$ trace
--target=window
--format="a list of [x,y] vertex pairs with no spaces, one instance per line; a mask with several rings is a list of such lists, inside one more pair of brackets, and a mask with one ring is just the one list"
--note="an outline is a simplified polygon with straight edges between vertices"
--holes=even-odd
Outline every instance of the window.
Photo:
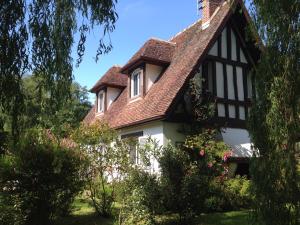
[[104,112],[104,91],[100,91],[98,94],[98,112]]
[[129,154],[130,160],[133,165],[137,165],[140,164],[140,157],[139,152],[137,146],[139,142],[139,137],[143,136],[143,132],[142,131],[140,132],[132,133],[123,135],[122,134],[121,139],[125,139],[127,144],[129,147]]
[[137,70],[132,73],[131,80],[131,97],[135,97],[139,95],[140,95],[140,82],[141,70],[139,69]]

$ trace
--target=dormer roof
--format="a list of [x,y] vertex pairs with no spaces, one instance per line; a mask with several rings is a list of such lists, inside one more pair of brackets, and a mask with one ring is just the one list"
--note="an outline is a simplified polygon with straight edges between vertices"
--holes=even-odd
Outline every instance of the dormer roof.
[[120,66],[114,65],[116,66],[112,66],[97,82],[90,91],[94,93],[96,92],[103,87],[114,87],[123,89],[124,88],[127,86],[127,82],[128,76],[125,74],[123,74],[120,72],[121,66]]
[[173,55],[175,48],[175,43],[170,42],[154,38],[151,38],[140,48],[126,64],[121,70],[123,72],[129,71],[128,70],[141,62],[151,62],[155,64],[169,65],[172,60]]

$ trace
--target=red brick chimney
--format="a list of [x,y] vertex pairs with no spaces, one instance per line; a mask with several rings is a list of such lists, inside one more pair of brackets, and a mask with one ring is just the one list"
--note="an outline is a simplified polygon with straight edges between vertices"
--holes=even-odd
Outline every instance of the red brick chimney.
[[225,1],[223,0],[202,0],[202,24],[204,24],[208,22],[214,13],[217,8]]

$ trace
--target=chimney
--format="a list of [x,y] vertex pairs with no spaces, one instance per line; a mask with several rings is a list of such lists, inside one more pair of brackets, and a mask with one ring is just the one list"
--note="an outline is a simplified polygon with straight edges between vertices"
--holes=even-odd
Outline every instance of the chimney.
[[203,29],[207,28],[209,25],[210,20],[215,11],[224,1],[225,0],[202,0],[202,25]]

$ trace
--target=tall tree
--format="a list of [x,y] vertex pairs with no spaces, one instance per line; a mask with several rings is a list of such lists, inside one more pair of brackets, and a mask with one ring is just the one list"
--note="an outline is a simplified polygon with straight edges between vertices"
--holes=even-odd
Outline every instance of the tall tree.
[[71,50],[74,43],[74,33],[79,32],[80,36],[77,46],[77,65],[81,63],[85,50],[86,37],[91,29],[102,29],[103,35],[99,37],[99,46],[96,53],[96,60],[102,54],[110,51],[112,47],[110,40],[109,35],[115,28],[115,23],[117,19],[117,15],[115,11],[115,4],[118,0],[76,0],[72,1],[66,0],[7,0],[1,1],[0,8],[0,111],[7,113],[12,117],[12,134],[17,137],[18,131],[19,116],[23,109],[24,102],[21,81],[24,74],[31,70],[35,76],[39,78],[39,89],[48,91],[51,101],[51,111],[48,113],[53,113],[58,110],[70,95],[70,88],[73,78],[72,74],[73,60],[71,56]]
[[297,146],[300,136],[300,39],[300,0],[253,0],[252,6],[252,12],[256,27],[265,46],[262,55],[261,59],[255,72],[257,98],[252,108],[252,117],[250,123],[251,136],[258,156],[252,164],[253,190],[255,194],[255,218],[261,220],[263,224],[270,225],[278,225],[299,224],[300,216],[300,194],[299,171],[297,173],[297,156],[299,156],[299,149]]

